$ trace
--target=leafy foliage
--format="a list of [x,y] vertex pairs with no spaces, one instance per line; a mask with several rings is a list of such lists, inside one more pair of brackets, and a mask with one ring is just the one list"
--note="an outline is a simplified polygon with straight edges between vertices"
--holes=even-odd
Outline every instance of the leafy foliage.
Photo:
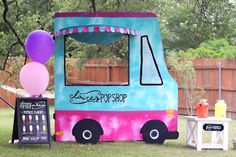
[[170,66],[170,70],[174,71],[176,72],[179,84],[183,89],[183,94],[186,104],[187,112],[189,116],[193,116],[194,112],[194,107],[197,101],[204,95],[205,91],[200,87],[196,87],[196,73],[193,66],[192,61],[193,58],[179,58],[176,52],[172,52],[167,58],[168,63]]
[[82,68],[82,64],[88,60],[97,59],[99,59],[106,58],[108,63],[110,59],[111,60],[122,63],[122,64],[127,65],[128,63],[128,38],[127,36],[123,36],[117,41],[113,43],[108,45],[90,44],[80,42],[70,37],[67,37],[66,40],[66,46],[65,44],[66,50],[66,57],[73,58],[77,58],[77,64],[80,70]]
[[233,4],[228,0],[190,0],[186,1],[177,1],[165,9],[161,23],[163,27],[162,28],[164,43],[165,47],[169,49],[180,49],[185,50],[189,48],[196,48],[200,43],[204,41],[222,38],[230,38],[236,36],[235,26],[236,22],[235,21],[236,10],[235,9],[235,4]]
[[[128,1],[124,0],[94,0],[96,7],[96,11],[145,11],[154,12],[159,15],[164,45],[165,49],[180,49],[185,50],[189,48],[196,48],[201,42],[214,39],[223,38],[230,38],[236,36],[236,18],[235,20],[236,12],[236,6],[229,1],[231,0],[157,0],[132,0]],[[11,22],[19,34],[20,38],[24,41],[28,33],[37,29],[43,29],[50,32],[53,32],[53,16],[55,12],[72,11],[93,11],[92,0],[37,0],[39,1],[31,0],[18,0],[17,3],[13,3],[9,4],[9,8],[8,17]],[[0,54],[5,55],[10,47],[16,40],[12,33],[2,19],[0,19]],[[21,55],[25,52],[19,47],[14,47],[11,52],[12,55]],[[4,8],[2,3],[0,3],[0,12],[2,13]]]
[[231,45],[226,39],[216,39],[216,40],[204,42],[200,44],[198,48],[195,49],[191,48],[186,51],[179,51],[179,56],[182,58],[190,58],[188,57],[197,58],[227,58],[227,59],[231,58],[236,58],[236,46]]

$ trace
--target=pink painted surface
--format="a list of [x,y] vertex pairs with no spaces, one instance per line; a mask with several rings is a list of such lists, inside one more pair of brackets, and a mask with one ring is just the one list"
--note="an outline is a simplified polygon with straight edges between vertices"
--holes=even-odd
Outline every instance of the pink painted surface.
[[110,27],[111,26],[106,26],[105,29],[106,32],[111,32]]
[[129,34],[132,34],[132,29],[129,29]]
[[[83,33],[81,32],[85,33],[89,32],[89,30],[88,26],[83,26],[85,27],[76,27],[72,28],[73,30],[74,31],[70,32],[70,29],[63,29],[56,32],[55,33],[56,36],[65,35],[67,35],[73,33]],[[124,28],[114,27],[114,29],[110,29],[112,28],[109,26],[105,26],[105,32],[114,32],[121,33],[121,30],[123,30],[123,33],[126,34],[137,35],[137,34],[136,30],[128,29],[129,28]],[[100,30],[100,26],[94,26],[93,28],[93,32],[100,32],[101,28]]]
[[62,35],[63,34],[63,30],[60,30],[59,33],[59,35]]
[[94,27],[94,32],[100,32],[100,28],[97,26]]
[[153,13],[147,12],[59,12],[54,15],[54,18],[67,17],[111,17],[115,18],[126,17],[128,18],[133,17],[141,18],[146,17],[159,17]]
[[77,33],[78,31],[78,27],[74,27],[73,29],[73,33]]
[[69,29],[66,29],[65,31],[65,35],[68,35],[69,33]]
[[82,32],[87,33],[88,31],[88,27],[87,26],[82,28]]
[[115,32],[120,32],[120,28],[118,27],[116,27],[115,30]]
[[127,28],[123,28],[125,34],[128,34]]
[[72,130],[75,124],[79,121],[83,119],[87,118],[95,120],[100,123],[100,124],[103,129],[104,134],[100,137],[100,141],[106,141],[127,140],[125,141],[132,140],[142,140],[142,137],[140,133],[140,129],[147,121],[152,120],[160,120],[164,122],[167,127],[169,132],[173,131],[177,131],[177,111],[174,111],[172,116],[168,115],[166,111],[59,111],[55,111],[56,116],[55,125],[55,132],[62,132],[65,134],[62,136],[56,136],[56,141],[76,141],[72,134]]

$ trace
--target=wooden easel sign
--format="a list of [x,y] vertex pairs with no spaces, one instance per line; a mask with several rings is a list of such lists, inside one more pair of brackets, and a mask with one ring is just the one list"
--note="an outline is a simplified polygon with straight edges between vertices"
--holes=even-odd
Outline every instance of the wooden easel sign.
[[50,123],[50,119],[48,103],[48,99],[46,98],[16,98],[16,105],[14,118],[14,122],[12,138],[12,143],[15,139],[19,139],[19,149],[20,147],[21,149],[24,144],[49,144],[49,149],[51,146],[51,142]]

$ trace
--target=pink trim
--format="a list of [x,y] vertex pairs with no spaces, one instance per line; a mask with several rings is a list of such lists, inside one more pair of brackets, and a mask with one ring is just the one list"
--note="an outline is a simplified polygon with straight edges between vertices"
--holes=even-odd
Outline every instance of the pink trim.
[[142,135],[140,134],[140,130],[145,123],[150,120],[159,120],[165,123],[169,131],[177,131],[177,111],[170,112],[166,111],[59,111],[55,111],[56,115],[55,124],[55,135],[58,132],[63,132],[64,135],[60,136],[56,136],[56,141],[74,141],[75,139],[72,134],[72,130],[75,124],[79,121],[87,118],[95,120],[100,123],[104,133],[99,140],[103,141],[126,140],[142,140]]
[[[63,34],[66,35],[71,33],[79,33],[83,32],[85,33],[89,32],[89,30],[88,26],[83,26],[85,27],[76,27],[68,29],[61,30],[56,32],[55,33],[56,36],[59,36]],[[110,26],[105,26],[105,32],[113,32],[122,33],[120,32],[124,33],[125,34],[137,35],[136,30],[134,30],[126,28],[112,27],[112,30]],[[101,31],[100,26],[93,26],[93,32],[99,32]],[[71,32],[70,33],[70,29],[73,29],[73,31]],[[122,32],[122,29],[124,31]]]
[[54,35],[57,36],[59,35],[59,32],[55,32]]
[[73,33],[77,33],[78,31],[78,27],[74,27],[73,29]]
[[60,30],[59,33],[59,35],[62,35],[63,34],[63,30]]
[[82,32],[87,33],[88,31],[88,27],[86,26],[82,28]]
[[123,28],[125,34],[128,34],[127,28]]
[[115,32],[120,32],[120,28],[118,27],[116,27],[115,30]]
[[132,29],[129,29],[129,34],[133,34],[132,31]]
[[94,26],[94,32],[100,32],[100,27],[98,26]]
[[106,26],[105,29],[106,32],[111,32],[110,26]]
[[127,18],[132,17],[140,18],[149,17],[156,17],[158,16],[153,13],[147,12],[59,12],[54,15],[54,18],[61,17],[116,17],[114,18],[125,17]]
[[69,33],[69,29],[66,29],[65,31],[65,35],[68,35]]

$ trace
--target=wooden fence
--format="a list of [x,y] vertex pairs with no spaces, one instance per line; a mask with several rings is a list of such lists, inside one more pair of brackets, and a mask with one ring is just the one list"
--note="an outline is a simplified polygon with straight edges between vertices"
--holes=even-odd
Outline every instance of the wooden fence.
[[[200,87],[204,89],[206,94],[202,97],[207,99],[209,104],[209,111],[210,109],[209,115],[214,115],[214,103],[215,105],[217,99],[219,99],[218,96],[218,65],[220,61],[222,68],[222,99],[224,99],[227,104],[227,113],[229,117],[236,118],[236,60],[216,59],[196,59],[193,61],[193,65],[196,72],[196,87]],[[183,88],[179,86],[179,113],[182,114],[186,114],[186,106],[185,99],[183,93]],[[178,83],[178,79],[176,76],[175,72],[169,72],[174,76]]]
[[87,61],[79,71],[78,66],[75,59],[71,59],[67,61],[66,78],[66,83],[69,84],[88,84],[97,85],[101,84],[102,85],[107,84],[105,85],[116,84],[128,84],[128,66],[111,60],[107,61],[106,59],[97,60],[93,60]]
[[[236,60],[214,59],[196,59],[192,62],[196,71],[196,86],[204,89],[206,94],[202,97],[207,99],[209,104],[210,111],[210,115],[214,115],[214,105],[218,97],[218,63],[221,62],[222,68],[222,99],[224,99],[227,104],[227,113],[229,117],[236,118]],[[100,63],[93,61],[86,63],[84,69],[78,73],[78,70],[69,70],[68,77],[72,77],[73,80],[68,79],[70,83],[86,83],[86,81],[89,80],[87,83],[92,84],[102,83],[104,82],[107,84],[123,84],[128,82],[128,70],[127,66],[123,66],[117,63],[110,63],[112,62],[107,63],[107,62],[103,60]],[[185,103],[185,99],[183,93],[183,88],[179,86],[179,114],[187,114],[186,109]],[[4,92],[1,88],[0,93],[3,97],[3,95],[11,102],[13,97],[12,94],[8,93],[4,95]],[[178,78],[176,76],[175,72],[170,71],[170,73],[178,82]],[[53,76],[53,70],[49,70],[51,75]],[[75,82],[75,80],[79,80],[82,82]],[[0,103],[0,108],[2,105],[0,101]]]
[[[221,63],[222,75],[222,99],[224,99],[227,104],[227,113],[229,117],[236,118],[236,60],[216,59],[193,59],[193,65],[196,72],[196,87],[200,87],[205,90],[205,94],[201,97],[207,99],[209,104],[209,115],[212,116],[214,115],[214,105],[218,99],[218,66],[219,62]],[[74,80],[81,80],[80,83],[84,81],[89,80],[96,84],[100,82],[114,84],[123,83],[128,81],[128,73],[127,66],[123,66],[119,64],[113,64],[109,63],[109,64],[104,61],[98,64],[96,61],[90,61],[89,63],[85,64],[84,69],[79,73],[77,73],[77,76],[74,75],[76,79]],[[183,88],[179,85],[179,114],[187,114],[185,98],[183,94]],[[170,74],[175,78],[178,83],[179,81],[175,72],[171,71],[170,70]],[[194,105],[195,114],[196,112],[196,105]],[[69,75],[76,74],[74,73]]]

